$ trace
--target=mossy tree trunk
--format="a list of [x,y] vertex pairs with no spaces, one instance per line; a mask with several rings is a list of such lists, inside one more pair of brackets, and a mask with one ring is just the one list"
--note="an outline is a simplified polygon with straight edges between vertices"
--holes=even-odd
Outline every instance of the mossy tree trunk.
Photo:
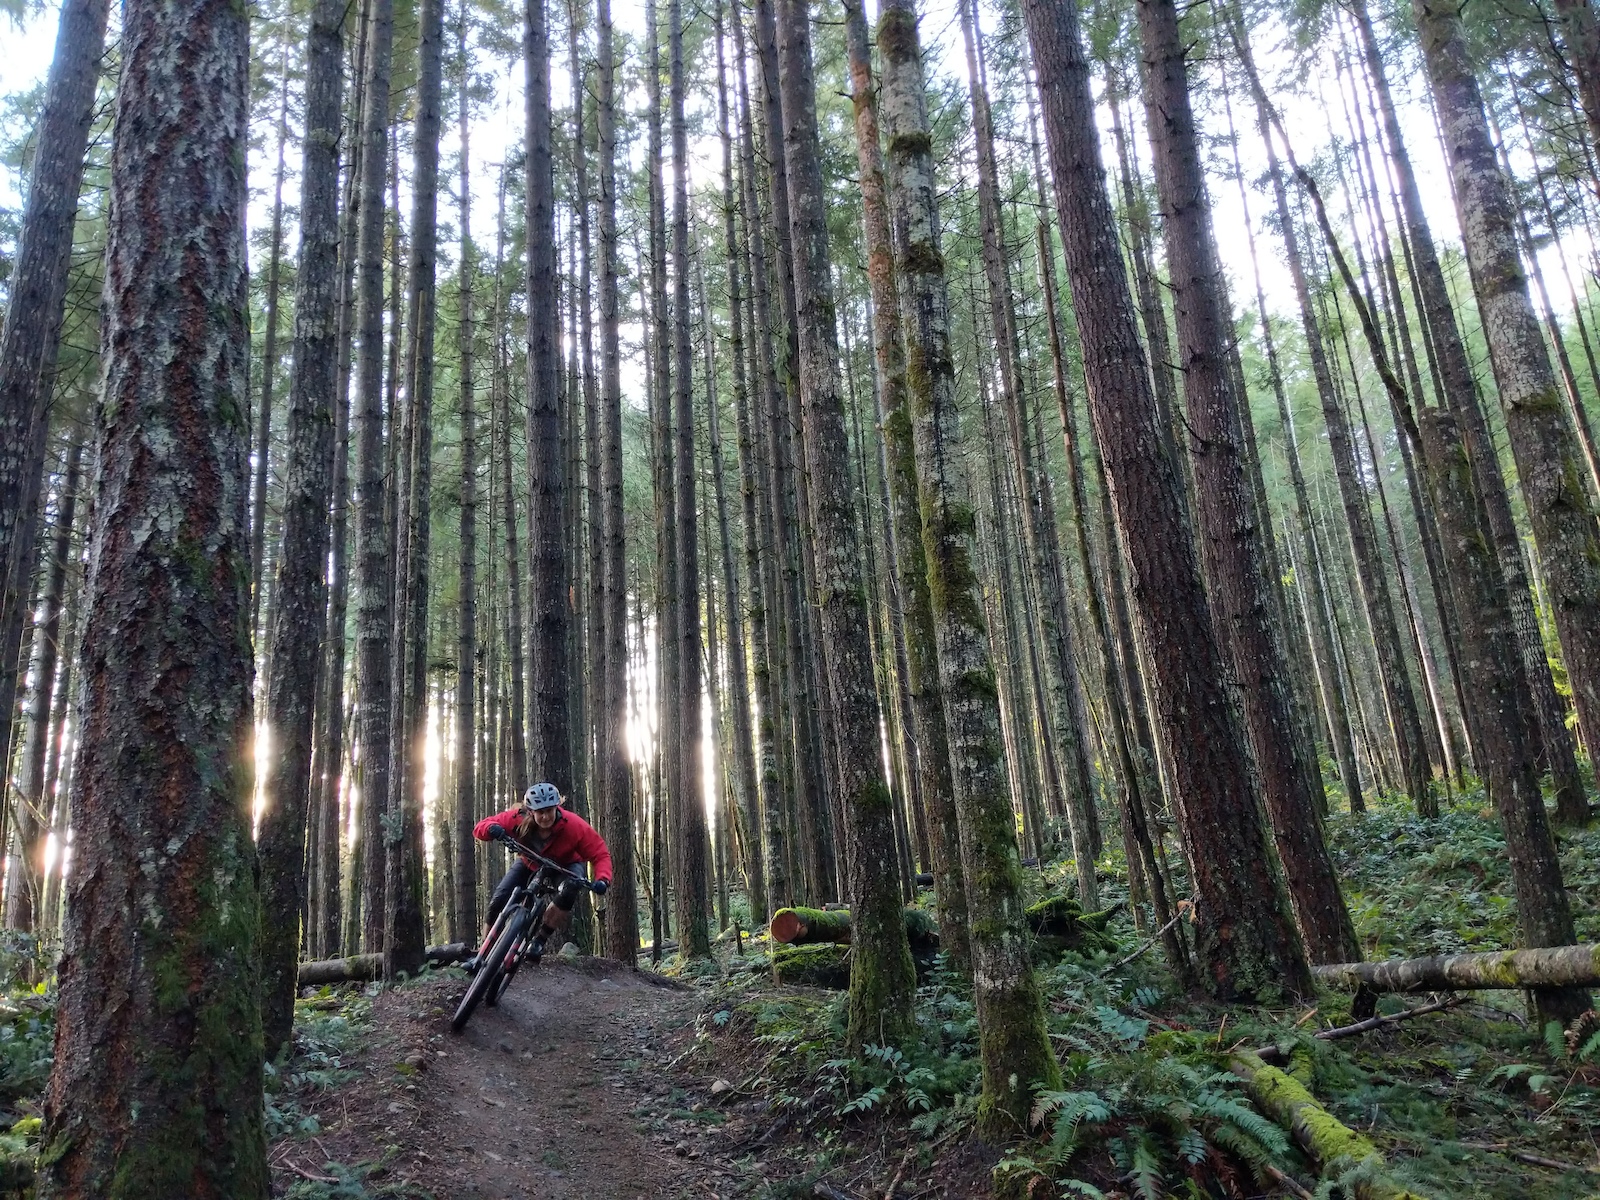
[[1027,387],[1022,374],[1015,301],[1011,288],[1008,250],[1004,244],[998,166],[995,155],[993,122],[981,62],[979,35],[969,0],[958,0],[977,149],[979,223],[991,329],[998,363],[998,391],[1005,414],[1011,453],[999,452],[1008,463],[1022,517],[1021,568],[1026,596],[1038,596],[1038,619],[1026,622],[1031,642],[1036,629],[1044,661],[1035,671],[1044,692],[1039,701],[1048,718],[1041,731],[1063,795],[1080,891],[1089,907],[1096,907],[1095,848],[1100,841],[1087,744],[1089,732],[1075,656],[1053,511],[1046,503],[1047,482],[1035,466],[1031,427],[1025,413]]
[[[1337,243],[1320,196],[1308,185],[1314,208],[1338,270],[1356,306],[1379,374],[1423,451],[1441,527],[1455,552],[1449,558],[1452,588],[1461,612],[1467,679],[1478,706],[1476,726],[1479,765],[1504,830],[1523,942],[1532,947],[1566,945],[1576,936],[1539,784],[1537,711],[1520,658],[1509,603],[1483,509],[1472,490],[1472,463],[1449,410],[1423,410],[1420,421],[1412,416],[1404,392],[1389,365],[1370,310]],[[1567,1022],[1589,1007],[1589,994],[1581,989],[1537,989],[1532,996],[1541,1017]]]
[[939,242],[934,171],[915,10],[910,0],[888,0],[880,22],[879,43],[887,66],[883,102],[890,152],[896,260],[906,322],[906,382],[915,448],[924,550],[956,801],[983,1072],[979,1122],[987,1137],[1010,1137],[1027,1130],[1034,1090],[1059,1086],[1059,1072],[1045,1026],[1041,995],[1030,963],[1023,919],[1022,873],[1006,776],[998,694],[975,563],[977,522],[959,462],[959,436],[948,286]]
[[1425,66],[1440,122],[1455,193],[1464,246],[1511,447],[1581,725],[1591,746],[1600,727],[1600,539],[1585,459],[1569,421],[1533,306],[1517,245],[1512,190],[1499,165],[1467,47],[1457,0],[1412,0]]
[[[911,1036],[915,976],[903,924],[891,794],[884,776],[880,750],[880,719],[853,492],[848,487],[811,487],[810,509],[823,654],[838,744],[836,793],[847,842],[847,881],[855,928],[849,1015],[849,1042],[857,1047],[869,1042],[896,1045]],[[850,461],[839,375],[837,326],[828,250],[826,199],[821,170],[808,0],[783,0],[780,9],[783,109],[804,417],[804,446],[813,480],[844,478]]]
[[[875,346],[896,545],[896,563],[905,604],[905,647],[911,697],[910,713],[923,800],[929,811],[929,842],[944,947],[953,964],[964,973],[970,966],[967,930],[968,918],[949,744],[940,688],[934,620],[925,555],[903,329],[881,147],[868,31],[863,7],[857,2],[845,5],[868,252],[868,273],[873,305]],[[881,45],[885,86],[893,93],[922,88],[921,65],[914,48],[891,38]]]
[[[1540,695],[1541,733],[1556,766],[1558,816],[1572,815],[1574,788],[1560,785],[1563,776],[1571,777],[1561,759],[1571,760],[1570,736],[1549,720],[1553,686],[1528,587],[1521,545],[1497,451],[1485,417],[1476,376],[1466,348],[1427,218],[1388,82],[1383,57],[1366,3],[1355,3],[1350,7],[1385,137],[1396,185],[1403,243],[1428,337],[1423,344],[1432,351],[1436,383],[1443,403],[1453,413],[1461,438],[1471,456],[1472,476],[1496,544],[1530,686]],[[1477,698],[1469,688],[1463,698],[1464,708],[1472,709]]]
[[1117,519],[1130,560],[1134,598],[1152,667],[1154,704],[1171,760],[1179,823],[1194,880],[1199,961],[1209,989],[1222,999],[1308,993],[1310,981],[1303,950],[1273,858],[1240,717],[1224,686],[1224,666],[1194,548],[1186,533],[1177,465],[1160,452],[1159,422],[1107,195],[1075,4],[1027,0],[1024,11],[1034,52],[1067,267],[1079,323],[1091,409]]
[[39,1195],[264,1200],[269,1190],[263,1123],[259,900],[250,822],[253,775],[249,588],[245,165],[248,118],[248,20],[243,7],[215,0],[155,4],[133,0],[123,9],[121,80],[116,100],[106,270],[106,357],[82,649],[82,738],[72,806],[76,838],[38,1185]]

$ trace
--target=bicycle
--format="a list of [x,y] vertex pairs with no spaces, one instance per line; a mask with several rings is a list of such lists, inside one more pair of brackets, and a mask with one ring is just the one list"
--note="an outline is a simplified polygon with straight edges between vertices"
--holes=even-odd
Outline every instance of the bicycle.
[[564,883],[572,882],[594,892],[594,883],[552,861],[504,832],[498,840],[510,851],[541,864],[528,883],[515,889],[481,944],[493,947],[482,956],[481,963],[452,1019],[452,1032],[460,1033],[480,1003],[495,1007],[524,961],[538,963],[544,951],[543,928],[544,914]]

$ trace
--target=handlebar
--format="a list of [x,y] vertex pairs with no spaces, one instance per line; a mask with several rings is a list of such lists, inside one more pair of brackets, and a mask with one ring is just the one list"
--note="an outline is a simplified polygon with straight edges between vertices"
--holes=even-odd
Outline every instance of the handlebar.
[[[490,833],[491,838],[500,842],[513,852],[536,861],[545,867],[576,882],[590,891],[597,891],[595,884],[602,881],[591,881],[552,860],[513,837],[499,825],[493,825],[490,830],[500,830],[500,836],[496,838]],[[603,885],[597,890],[602,894],[606,889]]]

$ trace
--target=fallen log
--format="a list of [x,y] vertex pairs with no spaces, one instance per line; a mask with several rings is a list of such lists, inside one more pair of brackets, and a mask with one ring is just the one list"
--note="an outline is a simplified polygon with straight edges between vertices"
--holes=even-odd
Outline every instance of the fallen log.
[[1100,951],[1113,952],[1119,948],[1117,942],[1104,932],[1109,920],[1121,906],[1117,905],[1097,913],[1083,913],[1077,899],[1056,894],[1049,895],[1025,909],[1025,919],[1040,949],[1056,956],[1068,951],[1092,954]]
[[1332,1116],[1300,1082],[1280,1069],[1267,1065],[1253,1052],[1236,1053],[1230,1063],[1233,1073],[1241,1079],[1253,1103],[1263,1113],[1290,1132],[1297,1144],[1317,1165],[1324,1178],[1337,1179],[1359,1170],[1357,1189],[1358,1200],[1421,1200],[1425,1198],[1388,1178],[1386,1164],[1373,1143]]
[[[771,947],[770,963],[773,982],[782,985],[795,985],[837,990],[845,990],[850,986],[851,948],[843,943],[824,942],[798,945],[776,944]],[[928,950],[913,950],[912,958],[918,980],[924,981],[933,969],[937,955]]]
[[[851,937],[851,914],[846,908],[825,910],[799,907],[780,909],[774,913],[768,929],[773,942],[787,945],[834,944],[849,944]],[[903,909],[908,938],[913,950],[934,950],[940,945],[937,924],[932,914],[924,909],[909,906]]]
[[773,946],[771,960],[773,982],[782,985],[795,985],[842,990],[848,988],[850,972],[848,945],[830,942],[813,944]]
[[[298,970],[298,986],[305,987],[347,982],[366,982],[382,977],[382,954],[363,954],[340,959],[320,960],[301,963]],[[425,960],[429,965],[443,966],[462,961],[472,955],[473,947],[465,943],[452,943],[428,948],[425,953]]]
[[1600,945],[1579,945],[1318,966],[1312,969],[1317,980],[1326,986],[1354,991],[1363,986],[1373,992],[1410,992],[1555,987],[1600,987]]

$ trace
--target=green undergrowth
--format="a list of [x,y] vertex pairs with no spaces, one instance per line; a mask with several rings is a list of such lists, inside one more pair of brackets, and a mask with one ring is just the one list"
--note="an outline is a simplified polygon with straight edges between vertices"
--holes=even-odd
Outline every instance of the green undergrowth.
[[[1350,996],[1324,992],[1317,1004],[1277,1010],[1218,1007],[1179,989],[1156,947],[1133,924],[1121,862],[1113,849],[1101,863],[1101,905],[1122,907],[1107,923],[1104,945],[1066,954],[1038,971],[1063,1076],[1061,1090],[1037,1096],[1029,1135],[996,1155],[995,1194],[1138,1198],[1282,1196],[1295,1194],[1284,1178],[1321,1200],[1407,1194],[1434,1200],[1564,1200],[1600,1196],[1594,1129],[1600,1128],[1600,1015],[1567,1030],[1526,1025],[1520,993],[1480,992],[1451,1009],[1353,1037],[1322,1041],[1316,1032],[1353,1023]],[[845,1054],[843,996],[811,989],[774,989],[761,954],[726,959],[700,1025],[699,1047],[733,1084],[732,1096],[757,1096],[797,1146],[790,1192],[804,1195],[816,1170],[899,1135],[921,1170],[971,1135],[980,1084],[976,1020],[968,987],[942,963],[917,992],[915,1043]],[[1368,958],[1496,949],[1516,945],[1515,913],[1503,838],[1479,791],[1460,795],[1435,822],[1421,822],[1399,801],[1379,798],[1364,818],[1340,814],[1328,823],[1331,845]],[[1260,1051],[1326,1110],[1307,1119],[1326,1126],[1327,1144],[1362,1147],[1382,1157],[1316,1163],[1254,1103],[1234,1069],[1244,1051]],[[1600,828],[1557,833],[1580,940],[1600,941]],[[1072,891],[1072,864],[1057,860],[1027,872],[1029,899]],[[1382,997],[1378,1012],[1396,1014],[1430,997]],[[1529,1163],[1520,1152],[1558,1165]]]
[[[1329,821],[1330,846],[1366,958],[1405,957],[1507,949],[1517,945],[1516,912],[1512,896],[1509,861],[1499,823],[1479,786],[1459,795],[1432,821],[1420,819],[1402,798],[1377,799],[1366,815],[1336,814]],[[1583,830],[1556,830],[1558,848],[1579,942],[1600,942],[1600,821]]]
[[40,1126],[40,1104],[52,1065],[56,999],[53,978],[37,984],[28,982],[41,974],[40,949],[33,936],[8,929],[0,932],[0,1198],[31,1197]]
[[345,1066],[345,1058],[354,1053],[371,1030],[371,1001],[365,994],[324,988],[311,997],[297,1001],[291,1045],[285,1061],[265,1064],[265,1117],[268,1142],[285,1137],[308,1137],[322,1132],[316,1118],[305,1111],[304,1104],[318,1093],[328,1091],[356,1078],[358,1072]]
[[[269,1144],[284,1139],[312,1144],[322,1130],[319,1120],[309,1109],[313,1100],[354,1080],[361,1073],[346,1064],[373,1035],[372,998],[378,987],[370,985],[361,989],[324,987],[311,996],[297,1001],[292,1042],[285,1060],[266,1066],[265,1119]],[[427,1194],[412,1186],[380,1179],[395,1148],[381,1148],[372,1158],[351,1164],[327,1160],[317,1167],[322,1179],[295,1178],[284,1193],[286,1200],[378,1200],[382,1198],[421,1198]]]

